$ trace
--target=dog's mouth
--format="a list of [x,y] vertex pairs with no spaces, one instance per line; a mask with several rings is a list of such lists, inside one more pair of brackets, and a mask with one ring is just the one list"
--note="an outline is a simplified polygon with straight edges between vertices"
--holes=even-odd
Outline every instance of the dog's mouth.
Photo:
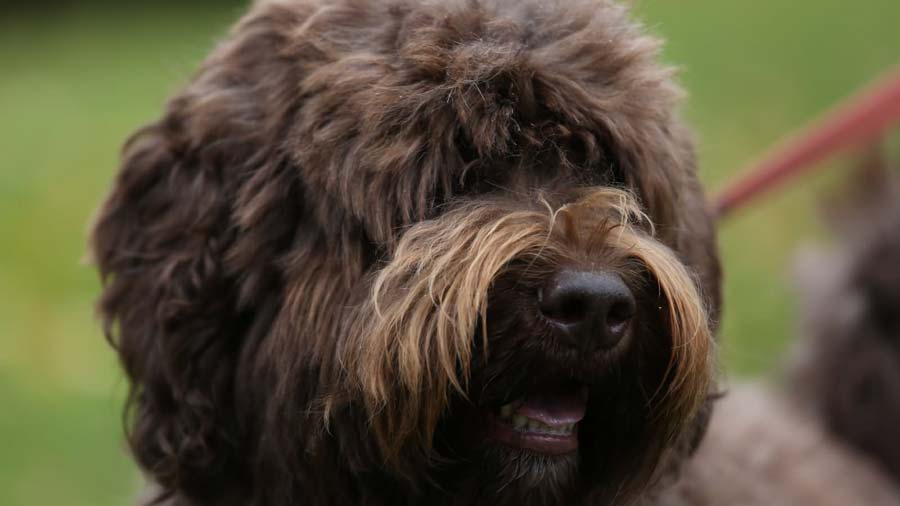
[[585,416],[589,394],[588,386],[571,384],[552,387],[529,393],[520,399],[491,411],[489,417],[488,437],[511,447],[549,455],[562,455],[578,451],[578,425]]

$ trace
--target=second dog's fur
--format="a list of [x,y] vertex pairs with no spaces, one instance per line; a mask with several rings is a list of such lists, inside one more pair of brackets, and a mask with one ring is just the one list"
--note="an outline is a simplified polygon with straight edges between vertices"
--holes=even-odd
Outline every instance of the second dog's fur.
[[900,504],[900,319],[900,263],[900,179],[880,151],[874,150],[825,208],[834,243],[829,247],[808,248],[798,257],[797,268],[803,314],[802,337],[794,348],[781,388],[759,385],[738,385],[718,403],[707,438],[678,481],[649,503],[669,506],[758,505],[801,505],[838,506],[850,504],[888,506]]

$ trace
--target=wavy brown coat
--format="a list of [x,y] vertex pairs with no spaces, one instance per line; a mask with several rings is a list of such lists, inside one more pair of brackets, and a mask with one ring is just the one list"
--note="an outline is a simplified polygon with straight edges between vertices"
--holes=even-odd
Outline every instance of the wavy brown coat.
[[[211,55],[191,83],[169,103],[162,118],[139,131],[126,144],[120,173],[95,225],[91,245],[105,283],[99,308],[132,385],[127,422],[129,441],[139,463],[170,504],[474,504],[482,499],[451,490],[438,468],[448,466],[435,441],[452,405],[464,399],[492,310],[488,303],[493,282],[523,257],[547,268],[605,249],[609,258],[638,258],[666,303],[669,352],[658,379],[667,392],[653,408],[660,411],[633,479],[595,477],[596,486],[581,485],[577,495],[587,504],[644,487],[661,462],[695,440],[705,424],[706,396],[712,387],[710,334],[719,308],[719,271],[712,225],[696,178],[692,145],[675,112],[680,93],[668,69],[656,63],[658,41],[643,34],[624,8],[604,0],[528,1],[277,0],[258,3]],[[533,501],[553,502],[551,493]]]

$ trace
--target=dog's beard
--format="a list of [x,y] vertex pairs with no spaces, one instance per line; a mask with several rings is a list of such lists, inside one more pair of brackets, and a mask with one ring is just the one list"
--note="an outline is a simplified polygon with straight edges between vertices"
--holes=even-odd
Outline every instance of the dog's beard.
[[[364,407],[373,438],[387,468],[405,476],[418,476],[446,491],[445,497],[467,497],[468,503],[532,505],[578,503],[583,496],[616,498],[648,479],[664,452],[684,430],[708,395],[711,345],[706,316],[694,281],[670,251],[652,239],[652,231],[636,227],[643,216],[628,193],[604,189],[585,194],[578,202],[548,213],[501,201],[472,202],[407,231],[393,253],[393,259],[373,277],[371,298],[359,306],[336,353],[349,381],[350,398]],[[537,285],[560,266],[572,263],[604,267],[625,278],[633,291],[642,293],[633,335],[612,349],[587,355],[558,345],[558,340],[539,331],[529,302]],[[338,398],[324,399],[327,414]],[[547,414],[561,415],[561,420],[547,421]]]
[[453,491],[450,503],[456,505],[489,504],[493,506],[525,506],[573,504],[577,490],[579,458],[577,453],[553,456],[529,452],[485,441],[467,462],[460,461],[451,474],[457,478],[443,479]]

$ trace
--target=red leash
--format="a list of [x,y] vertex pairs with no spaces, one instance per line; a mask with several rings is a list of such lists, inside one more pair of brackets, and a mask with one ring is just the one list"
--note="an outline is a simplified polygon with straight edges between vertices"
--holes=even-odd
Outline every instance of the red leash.
[[809,170],[817,162],[843,149],[871,142],[896,122],[900,122],[900,70],[895,70],[874,84],[837,107],[820,121],[792,137],[741,173],[737,180],[727,185],[714,199],[713,205],[717,216],[721,218],[747,203],[754,198],[784,182],[790,177]]

